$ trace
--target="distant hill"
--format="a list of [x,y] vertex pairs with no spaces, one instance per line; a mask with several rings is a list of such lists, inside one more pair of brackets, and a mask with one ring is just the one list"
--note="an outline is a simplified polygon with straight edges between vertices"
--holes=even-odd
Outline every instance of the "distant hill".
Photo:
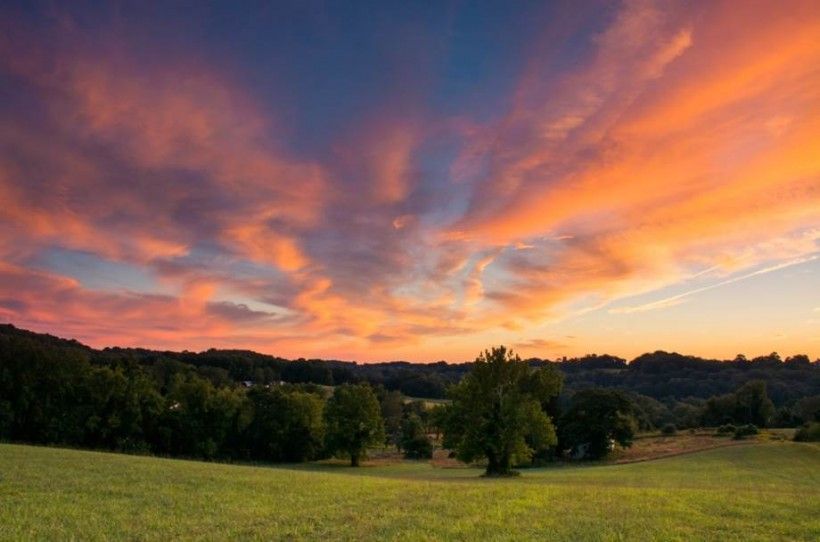
[[[94,364],[103,365],[127,364],[188,366],[217,385],[251,385],[282,381],[293,383],[312,383],[326,385],[365,381],[414,397],[444,398],[448,385],[456,382],[470,369],[471,363],[453,363],[441,362],[422,364],[399,361],[362,364],[354,362],[303,358],[292,360],[245,350],[209,350],[201,352],[179,352],[132,348],[93,349],[77,341],[24,330],[4,323],[0,328],[0,362],[11,353],[12,342],[16,354],[60,356],[85,359]],[[769,395],[777,406],[790,404],[800,398],[820,394],[820,360],[811,361],[801,354],[783,360],[776,354],[751,359],[715,360],[659,351],[638,356],[630,362],[612,355],[593,355],[556,361],[534,358],[527,360],[534,365],[553,363],[565,376],[565,396],[578,389],[595,386],[619,388],[662,401],[705,398],[733,391],[749,380],[760,379],[766,381]]]

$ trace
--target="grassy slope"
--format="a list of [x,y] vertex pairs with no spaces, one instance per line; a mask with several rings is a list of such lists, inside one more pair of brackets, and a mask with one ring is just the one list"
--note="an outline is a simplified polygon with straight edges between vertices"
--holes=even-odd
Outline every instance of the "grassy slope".
[[481,480],[474,469],[435,469],[423,463],[352,469],[318,465],[289,468],[248,467],[0,444],[0,539],[167,539],[171,538],[342,539],[573,539],[661,540],[680,539],[820,539],[820,447],[811,444],[769,443],[718,449],[656,461],[615,466],[565,467],[527,471],[519,479]]

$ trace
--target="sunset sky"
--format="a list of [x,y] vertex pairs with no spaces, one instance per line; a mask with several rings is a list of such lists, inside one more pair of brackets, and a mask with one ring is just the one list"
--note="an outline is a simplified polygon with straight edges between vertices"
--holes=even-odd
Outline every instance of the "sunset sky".
[[719,358],[770,353],[820,355],[820,3],[795,1],[638,2],[186,2],[2,2],[0,17],[0,322],[80,340],[95,347],[115,345],[170,349],[245,348],[288,357],[319,357],[356,360],[465,361],[492,344],[507,344],[525,356],[555,357],[607,352],[625,357],[659,349]]

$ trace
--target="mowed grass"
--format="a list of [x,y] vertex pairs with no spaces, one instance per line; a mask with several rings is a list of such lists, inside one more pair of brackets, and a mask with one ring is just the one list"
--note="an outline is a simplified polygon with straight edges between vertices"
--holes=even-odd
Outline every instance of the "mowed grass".
[[0,445],[0,538],[4,540],[100,540],[104,539],[155,540],[181,539],[466,540],[486,539],[589,540],[820,540],[820,447],[814,444],[762,443],[716,449],[666,459],[623,465],[566,467],[526,470],[518,479],[481,479],[477,469],[440,469],[421,462],[354,469],[331,465],[302,465],[294,467],[251,467],[14,445]]

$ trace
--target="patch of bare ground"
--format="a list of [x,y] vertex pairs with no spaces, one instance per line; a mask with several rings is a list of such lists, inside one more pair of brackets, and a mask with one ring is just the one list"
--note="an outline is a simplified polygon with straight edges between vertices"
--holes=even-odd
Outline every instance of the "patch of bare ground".
[[[361,467],[383,467],[402,463],[404,459],[402,454],[393,448],[385,448],[383,449],[369,450],[367,456],[361,459]],[[340,458],[330,458],[317,461],[318,464],[329,466],[349,466],[351,460]]]
[[434,449],[433,456],[428,462],[433,466],[439,468],[467,468],[467,465],[450,456],[450,451],[443,449]]
[[654,434],[642,435],[635,439],[631,447],[623,449],[617,449],[613,453],[611,461],[618,464],[652,460],[669,457],[721,447],[743,445],[755,441],[756,439],[735,440],[728,436],[717,436],[712,432],[700,431],[694,433],[684,432],[673,435],[664,435]]

